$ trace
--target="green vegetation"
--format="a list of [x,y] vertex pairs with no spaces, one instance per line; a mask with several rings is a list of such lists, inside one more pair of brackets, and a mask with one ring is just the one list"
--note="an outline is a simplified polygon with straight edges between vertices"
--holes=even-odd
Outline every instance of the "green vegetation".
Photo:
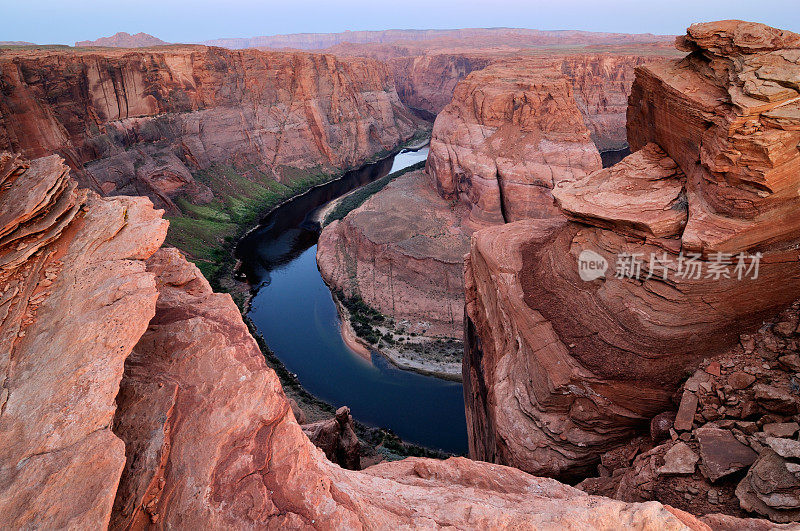
[[235,244],[245,231],[253,227],[262,215],[284,201],[309,189],[314,186],[336,178],[338,174],[327,173],[320,167],[302,170],[284,168],[283,174],[287,184],[277,182],[274,178],[253,167],[238,168],[231,165],[216,165],[194,174],[195,179],[212,190],[215,199],[206,204],[195,204],[184,198],[179,199],[177,203],[182,214],[170,216],[170,227],[166,242],[187,253],[217,290],[219,279],[223,274],[230,274],[233,263],[232,251]]
[[[347,297],[342,291],[336,291],[336,298],[343,304],[350,314],[351,325],[355,333],[361,338],[373,344],[378,344],[383,337],[379,331],[374,328],[374,325],[382,324],[386,320],[385,316],[365,303],[361,297],[357,294],[352,297]],[[390,335],[387,341],[391,341]]]
[[388,185],[392,181],[397,178],[406,173],[424,168],[426,161],[421,161],[413,165],[392,173],[380,179],[374,181],[358,189],[345,197],[329,212],[324,221],[324,225],[327,225],[334,221],[343,219],[348,213],[362,205],[365,201]]

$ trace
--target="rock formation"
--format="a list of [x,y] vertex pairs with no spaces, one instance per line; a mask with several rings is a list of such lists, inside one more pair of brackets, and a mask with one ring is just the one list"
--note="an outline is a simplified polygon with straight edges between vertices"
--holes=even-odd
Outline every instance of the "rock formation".
[[[685,59],[638,67],[628,111],[628,138],[636,152],[619,165],[560,185],[552,192],[568,220],[528,220],[478,231],[473,237],[466,275],[466,348],[464,370],[471,457],[511,465],[533,473],[565,477],[585,474],[598,463],[600,455],[625,443],[660,413],[670,409],[670,399],[687,370],[736,343],[741,332],[754,329],[796,299],[800,276],[796,247],[798,231],[798,131],[791,110],[799,93],[792,88],[799,71],[797,35],[756,24],[732,21],[691,26],[680,46],[692,51]],[[679,410],[675,426],[688,422]]]
[[302,425],[302,429],[305,434],[314,445],[322,449],[326,456],[331,462],[339,464],[343,468],[354,470],[361,470],[361,455],[360,444],[354,430],[352,417],[349,408],[343,406],[337,410],[334,418]]
[[463,324],[463,256],[468,250],[468,234],[461,225],[468,212],[463,206],[451,205],[434,191],[428,176],[422,170],[399,177],[343,219],[324,228],[318,243],[317,262],[322,276],[333,289],[351,297],[357,295],[371,307],[404,323],[410,332],[432,336],[459,337]]
[[[726,352],[707,360],[674,394],[673,403],[679,418],[686,418],[686,423],[670,422],[665,442],[652,437],[641,437],[603,455],[598,470],[601,476],[584,480],[578,487],[593,494],[602,494],[626,501],[658,500],[695,514],[718,512],[741,516],[752,513],[767,517],[776,522],[791,522],[800,519],[800,484],[796,476],[800,471],[797,436],[800,426],[800,398],[798,394],[798,327],[800,303],[797,303],[753,334],[743,334],[738,344]],[[678,448],[693,459],[682,466]]]
[[0,155],[0,343],[0,512],[4,526],[15,528],[46,527],[98,528],[107,525],[125,457],[125,446],[110,430],[124,361],[153,318],[157,288],[143,261],[161,245],[168,225],[146,198],[103,199],[91,192],[78,190],[62,160],[55,155],[28,162],[8,153]]
[[125,32],[119,32],[111,36],[99,38],[92,41],[89,40],[76,42],[75,47],[107,47],[130,48],[140,48],[156,46],[163,46],[171,44],[146,33],[141,32],[133,35]]
[[558,72],[523,62],[513,62],[506,64],[495,64],[471,74],[457,86],[453,100],[437,117],[432,136],[427,168],[443,198],[462,201],[471,207],[470,220],[476,224],[508,222],[533,217],[548,217],[557,213],[550,191],[559,182],[583,177],[590,172],[601,168],[601,160],[576,105],[569,81]]
[[145,195],[173,215],[179,212],[176,201],[181,196],[196,204],[207,203],[220,195],[241,194],[246,182],[231,190],[209,178],[199,182],[194,175],[219,164],[233,164],[255,174],[251,188],[275,180],[290,182],[311,174],[331,173],[359,165],[379,153],[386,152],[413,135],[419,126],[397,97],[388,68],[376,61],[361,58],[341,59],[329,55],[228,50],[198,46],[178,46],[149,51],[0,51],[0,83],[4,95],[0,103],[0,149],[20,151],[31,158],[56,153],[67,159],[81,185],[105,195]]
[[57,156],[26,162],[14,155],[0,155],[0,192],[2,199],[0,286],[2,290],[2,404],[0,408],[0,510],[4,525],[15,528],[272,527],[380,528],[395,527],[594,527],[652,529],[709,529],[690,515],[654,502],[630,504],[590,495],[548,479],[540,479],[511,468],[459,458],[442,461],[415,458],[375,466],[364,472],[347,471],[332,463],[303,434],[279,385],[229,295],[214,294],[200,272],[175,249],[156,250],[165,236],[166,224],[147,198],[101,198],[92,192],[77,189]]

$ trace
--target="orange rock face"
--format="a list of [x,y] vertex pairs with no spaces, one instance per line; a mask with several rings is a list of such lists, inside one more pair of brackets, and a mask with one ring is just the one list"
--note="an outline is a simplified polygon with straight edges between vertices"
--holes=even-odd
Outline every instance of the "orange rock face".
[[[725,22],[691,26],[683,45],[694,50],[686,59],[638,68],[628,111],[628,134],[635,153],[616,166],[557,186],[553,193],[568,221],[526,221],[479,231],[473,238],[467,269],[467,343],[464,368],[471,457],[520,467],[533,473],[560,476],[580,475],[595,463],[600,454],[623,443],[659,413],[670,409],[670,398],[688,367],[735,344],[741,332],[754,328],[795,300],[800,286],[800,266],[796,249],[800,225],[795,218],[799,180],[796,130],[770,122],[769,115],[794,103],[791,97],[782,99],[800,67],[783,56],[794,58],[797,35],[750,23]],[[604,265],[599,274],[586,277],[582,268],[590,262]],[[781,80],[771,102],[765,94],[775,89],[763,76]]]
[[0,489],[0,513],[5,527],[61,527],[100,528],[108,522],[120,472],[125,462],[125,447],[109,429],[124,361],[154,315],[157,292],[152,276],[146,273],[143,261],[162,244],[167,226],[148,199],[126,197],[109,200],[77,188],[62,160],[54,156],[28,162],[6,153],[0,155],[0,293]]
[[0,106],[0,149],[20,151],[31,158],[58,152],[68,160],[81,184],[105,195],[148,195],[160,208],[175,209],[174,198],[184,195],[197,204],[213,200],[212,192],[191,174],[222,162],[255,167],[275,179],[289,181],[303,171],[332,171],[359,165],[380,151],[392,149],[415,132],[419,124],[399,100],[387,67],[368,58],[339,59],[329,55],[227,50],[197,46],[175,46],[152,51],[0,51],[0,76],[5,91]]
[[534,217],[547,217],[557,213],[550,191],[558,182],[573,180],[601,168],[600,158],[575,102],[570,82],[560,73],[523,62],[513,62],[506,64],[495,64],[471,74],[457,86],[453,100],[438,116],[434,127],[427,167],[441,195],[447,199],[458,199],[471,207],[470,221],[476,224],[499,223]]

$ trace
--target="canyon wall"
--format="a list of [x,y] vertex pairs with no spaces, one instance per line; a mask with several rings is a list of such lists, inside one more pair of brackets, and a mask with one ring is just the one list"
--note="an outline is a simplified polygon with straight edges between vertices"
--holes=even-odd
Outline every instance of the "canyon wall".
[[393,73],[398,95],[403,103],[432,121],[436,116],[452,99],[456,85],[471,72],[484,68],[492,62],[493,58],[484,54],[455,54],[438,53],[409,57],[393,57],[385,59]]
[[556,186],[552,193],[566,219],[523,221],[478,231],[473,238],[466,273],[467,343],[463,372],[472,458],[507,464],[538,474],[562,477],[582,476],[594,468],[601,454],[626,442],[660,413],[673,409],[671,398],[686,373],[704,359],[731,347],[743,331],[752,330],[795,300],[800,286],[800,265],[797,254],[800,121],[797,114],[800,36],[758,24],[732,21],[693,25],[680,43],[688,57],[638,67],[628,110],[628,137],[635,152],[617,165]]
[[665,50],[660,50],[656,53],[647,53],[643,50],[641,55],[615,53],[568,55],[561,61],[560,70],[572,83],[575,100],[593,140],[599,151],[624,149],[628,144],[626,133],[626,113],[628,105],[628,99],[634,79],[636,67],[660,62],[671,54]]
[[104,198],[77,187],[60,158],[53,156],[28,162],[6,153],[0,157],[0,196],[6,208],[0,217],[0,279],[2,319],[0,323],[2,391],[0,406],[0,511],[4,525],[15,528],[195,528],[310,527],[363,529],[407,527],[598,527],[642,529],[711,529],[694,517],[655,502],[631,504],[590,495],[548,479],[537,478],[511,468],[459,458],[442,461],[414,458],[375,466],[361,472],[344,470],[331,462],[302,434],[274,372],[270,370],[229,295],[214,294],[196,267],[174,249],[158,249],[167,226],[148,198]]
[[532,217],[548,217],[557,213],[549,191],[561,181],[577,179],[601,167],[600,155],[591,140],[575,101],[569,81],[557,71],[524,61],[494,64],[471,74],[457,86],[453,100],[437,117],[432,135],[427,167],[440,195],[447,199],[459,200],[471,208],[470,221],[476,224],[501,223]]
[[[339,59],[330,55],[227,50],[197,46],[179,46],[150,51],[0,51],[0,149],[19,151],[32,158],[57,152],[67,160],[82,185],[105,195],[145,195],[174,215],[178,210],[177,197],[184,197],[194,204],[205,204],[220,196],[245,193],[269,181],[289,182],[360,165],[374,155],[386,153],[414,134],[419,124],[398,99],[389,70],[382,64],[366,58]],[[252,177],[230,191],[212,178],[198,179],[195,174],[221,164],[233,164]]]

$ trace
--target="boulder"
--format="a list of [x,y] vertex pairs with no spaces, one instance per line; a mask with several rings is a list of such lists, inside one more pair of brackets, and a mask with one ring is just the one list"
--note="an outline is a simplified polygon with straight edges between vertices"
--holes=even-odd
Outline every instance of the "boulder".
[[337,410],[334,418],[302,426],[303,432],[308,436],[310,441],[323,450],[330,461],[338,464],[344,468],[352,470],[361,470],[361,454],[360,443],[354,431],[352,418],[349,408],[343,406]]
[[700,454],[702,458],[702,465],[701,469],[710,480],[714,482],[727,475],[748,467],[756,460],[757,454],[752,449],[738,441],[730,431],[711,427],[704,427],[696,430],[695,435],[700,445]]
[[683,442],[678,442],[668,450],[664,456],[664,465],[657,470],[658,474],[665,475],[684,475],[693,474],[699,457]]
[[743,509],[765,516],[775,522],[792,522],[800,519],[800,480],[788,470],[784,459],[770,448],[766,448],[736,488],[736,494]]

